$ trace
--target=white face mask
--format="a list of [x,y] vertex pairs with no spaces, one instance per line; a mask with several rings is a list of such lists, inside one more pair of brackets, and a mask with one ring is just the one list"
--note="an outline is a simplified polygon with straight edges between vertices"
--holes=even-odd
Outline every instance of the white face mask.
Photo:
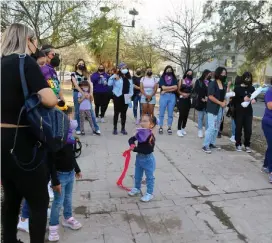
[[88,88],[82,88],[83,91],[87,92],[88,90]]
[[123,69],[120,71],[124,74],[127,74],[128,73],[128,69]]

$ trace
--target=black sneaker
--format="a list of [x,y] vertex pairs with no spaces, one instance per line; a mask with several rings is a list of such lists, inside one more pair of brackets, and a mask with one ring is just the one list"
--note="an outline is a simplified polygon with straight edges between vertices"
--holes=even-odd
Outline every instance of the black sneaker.
[[113,131],[113,135],[118,135],[118,133],[117,129],[114,129]]
[[211,154],[212,151],[210,150],[211,149],[205,146],[203,146],[202,149],[202,151],[208,154]]
[[211,144],[210,144],[209,148],[212,149],[222,150],[221,149],[221,147]]
[[122,129],[121,132],[123,135],[127,135],[128,134],[126,130],[124,129]]
[[161,126],[159,129],[159,134],[163,134],[163,128]]
[[168,135],[172,135],[172,129],[170,127],[167,129]]

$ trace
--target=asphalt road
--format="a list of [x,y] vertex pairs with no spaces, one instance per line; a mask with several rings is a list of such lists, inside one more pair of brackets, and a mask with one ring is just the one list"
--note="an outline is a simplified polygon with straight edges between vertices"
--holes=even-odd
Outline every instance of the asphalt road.
[[265,108],[265,103],[262,101],[258,101],[257,103],[253,105],[253,115],[257,117],[263,117]]

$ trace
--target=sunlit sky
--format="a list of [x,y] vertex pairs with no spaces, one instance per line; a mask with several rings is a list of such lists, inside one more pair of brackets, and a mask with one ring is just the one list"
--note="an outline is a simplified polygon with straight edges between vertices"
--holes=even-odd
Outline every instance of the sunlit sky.
[[[201,10],[201,5],[206,1],[202,0],[139,0],[137,4],[132,0],[126,0],[125,3],[126,8],[129,9],[134,7],[140,14],[136,17],[136,29],[140,29],[143,28],[155,31],[160,27],[160,24],[166,16],[168,16],[179,9],[186,6],[187,8]],[[128,24],[130,24],[129,19],[131,19],[128,13],[122,13],[124,14],[128,14],[127,18],[128,20]]]

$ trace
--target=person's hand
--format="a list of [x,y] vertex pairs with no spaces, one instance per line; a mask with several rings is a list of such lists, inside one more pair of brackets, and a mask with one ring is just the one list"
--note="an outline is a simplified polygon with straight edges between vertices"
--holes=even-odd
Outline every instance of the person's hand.
[[249,102],[250,100],[251,99],[247,96],[245,96],[244,99],[244,101]]
[[206,102],[206,99],[204,98],[200,99],[203,101],[201,102]]
[[166,92],[165,91],[161,91],[161,94],[165,94]]
[[232,84],[232,81],[229,81],[227,85],[229,88]]
[[76,179],[81,179],[82,178],[82,174],[83,173],[79,172],[75,174]]
[[53,191],[58,192],[60,195],[61,193],[61,184],[60,184],[56,186],[52,186]]
[[256,100],[254,98],[251,102],[251,104],[256,104]]
[[88,99],[90,98],[90,94],[85,94],[85,98]]
[[133,151],[136,146],[135,144],[131,144],[130,146],[130,150]]
[[226,107],[226,101],[224,99],[224,101],[220,103],[220,105],[222,108]]
[[188,98],[189,96],[189,94],[185,93],[183,95],[184,98]]

